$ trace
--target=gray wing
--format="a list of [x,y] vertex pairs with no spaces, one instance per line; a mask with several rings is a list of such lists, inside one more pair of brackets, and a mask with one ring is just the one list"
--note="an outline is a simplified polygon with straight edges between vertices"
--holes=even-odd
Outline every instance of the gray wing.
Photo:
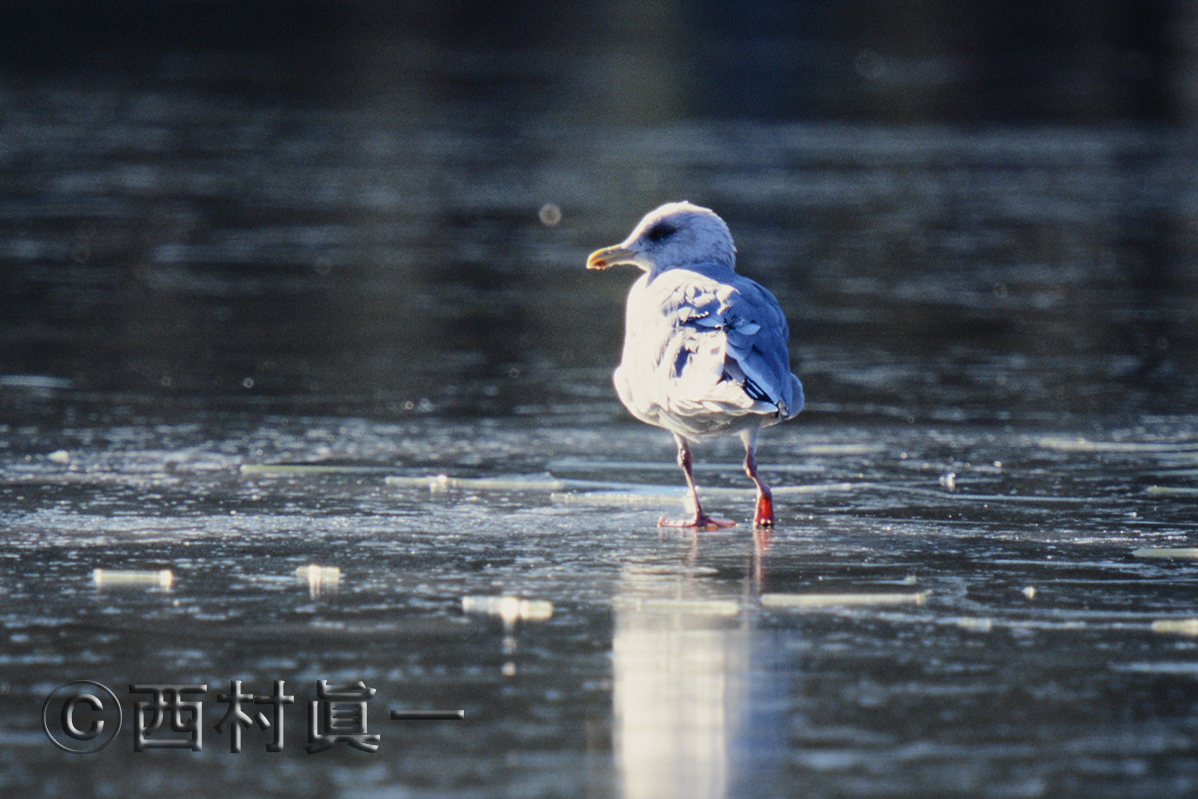
[[768,290],[749,278],[733,273],[729,275],[702,268],[693,270],[721,283],[689,320],[682,323],[702,330],[722,333],[724,338],[724,367],[720,376],[723,382],[730,382],[739,387],[752,400],[773,405],[781,418],[788,418],[798,413],[802,406],[801,388],[790,370],[788,345],[789,331],[786,318],[777,300]]
[[[789,332],[785,316],[773,295],[755,282],[721,266],[702,266],[684,270],[669,270],[643,286],[636,317],[642,320],[635,348],[626,348],[623,366],[633,394],[640,394],[636,404],[667,418],[653,421],[688,435],[716,434],[735,424],[735,418],[750,415],[786,419],[798,413],[803,402],[800,382],[790,373],[788,347]],[[651,317],[657,318],[654,324],[643,325]]]

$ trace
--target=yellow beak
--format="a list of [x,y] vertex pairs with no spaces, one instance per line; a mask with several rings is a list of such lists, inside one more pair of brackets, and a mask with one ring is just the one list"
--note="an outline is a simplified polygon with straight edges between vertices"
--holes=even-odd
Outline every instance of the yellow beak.
[[615,245],[598,250],[592,253],[587,259],[586,265],[587,269],[599,270],[606,269],[613,266],[626,264],[631,265],[639,265],[637,253],[619,245]]

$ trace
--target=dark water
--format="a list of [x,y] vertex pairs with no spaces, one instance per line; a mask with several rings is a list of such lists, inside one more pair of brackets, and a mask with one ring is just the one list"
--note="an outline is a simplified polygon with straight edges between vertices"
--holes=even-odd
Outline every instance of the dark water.
[[[338,95],[332,68],[318,74],[318,100],[272,71],[292,57],[161,53],[111,79],[33,70],[10,74],[0,88],[0,658],[0,791],[9,796],[521,796],[1176,796],[1198,788],[1196,545],[1195,137],[1188,127],[1138,113],[1085,114],[1117,81],[1045,122],[1047,99],[1030,116],[961,126],[958,113],[914,119],[894,110],[865,119],[828,101],[810,116],[718,115],[677,87],[706,86],[691,54],[652,62],[648,50],[512,52],[430,41],[420,46],[354,50],[378,85]],[[777,491],[779,528],[755,535],[735,440],[700,447],[698,474],[712,510],[741,525],[700,535],[658,531],[657,518],[680,510],[682,490],[669,436],[630,420],[611,389],[630,274],[585,272],[586,253],[619,240],[649,207],[682,197],[715,208],[732,226],[743,271],[772,288],[792,321],[792,356],[810,400],[799,420],[765,432],[758,456]],[[77,678],[104,682],[125,705],[125,725],[113,745],[91,756],[59,752],[40,730],[42,703],[57,684]],[[203,751],[133,751],[133,684],[205,684]],[[317,680],[377,688],[367,717],[379,751],[304,752]],[[290,694],[284,752],[266,753],[269,732],[246,730],[242,755],[215,729],[231,679],[262,695],[283,679]],[[895,92],[931,68],[847,35],[826,48],[857,81],[887,75]],[[464,709],[465,721],[389,721],[388,710]],[[791,109],[850,78],[785,95]],[[1035,70],[986,96],[1021,98]],[[676,61],[695,69],[663,81]],[[311,581],[310,565],[340,571]]]

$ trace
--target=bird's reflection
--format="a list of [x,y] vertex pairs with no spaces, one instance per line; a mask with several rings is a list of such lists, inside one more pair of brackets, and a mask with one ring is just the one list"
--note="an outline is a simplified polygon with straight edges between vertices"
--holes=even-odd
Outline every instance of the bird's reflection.
[[783,770],[787,740],[787,685],[773,633],[757,629],[753,599],[760,589],[768,540],[758,534],[748,556],[743,584],[703,575],[691,558],[671,573],[630,564],[622,576],[617,596],[613,654],[614,747],[625,799],[680,797],[738,797],[776,794]]

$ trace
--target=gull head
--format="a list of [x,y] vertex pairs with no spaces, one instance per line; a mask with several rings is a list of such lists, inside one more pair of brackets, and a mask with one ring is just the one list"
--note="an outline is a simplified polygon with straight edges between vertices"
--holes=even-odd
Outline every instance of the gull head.
[[604,269],[618,265],[634,265],[653,275],[672,268],[706,264],[718,264],[735,268],[735,247],[728,227],[724,221],[711,210],[684,201],[665,204],[648,213],[622,243],[595,251],[587,259],[587,269]]

